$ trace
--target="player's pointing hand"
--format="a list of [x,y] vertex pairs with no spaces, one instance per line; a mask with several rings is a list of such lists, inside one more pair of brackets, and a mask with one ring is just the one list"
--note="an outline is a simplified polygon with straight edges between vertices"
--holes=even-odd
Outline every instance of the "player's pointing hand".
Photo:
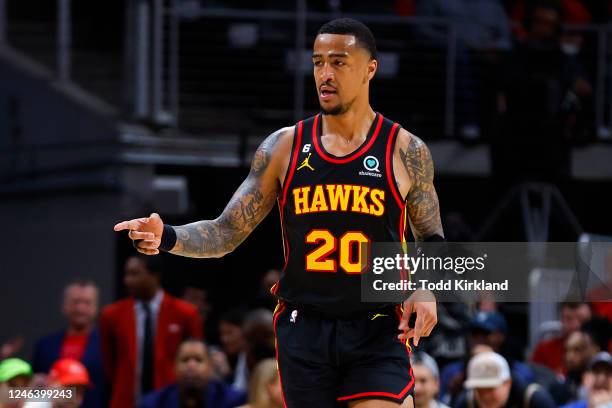
[[136,249],[140,252],[147,255],[155,255],[159,253],[159,248],[163,231],[164,225],[160,217],[157,213],[153,213],[148,217],[139,218],[121,222],[114,226],[114,230],[117,231],[129,230],[128,236],[133,242]]
[[[404,302],[403,307],[403,315],[398,329],[403,332],[397,337],[402,340],[406,340],[413,338],[414,347],[418,346],[420,338],[429,336],[429,335],[437,323],[437,314],[436,301],[434,295],[429,291],[418,290],[411,295],[409,299]],[[412,313],[416,313],[416,318],[414,328],[410,328],[408,323]]]

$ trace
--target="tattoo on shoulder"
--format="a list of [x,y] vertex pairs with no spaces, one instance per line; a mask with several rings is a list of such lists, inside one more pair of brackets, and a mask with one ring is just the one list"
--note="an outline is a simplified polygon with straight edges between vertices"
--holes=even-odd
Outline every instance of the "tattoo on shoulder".
[[177,227],[177,243],[171,252],[175,254],[191,257],[219,257],[234,250],[252,231],[269,212],[275,203],[279,189],[278,180],[265,175],[272,161],[273,151],[285,129],[281,129],[264,140],[254,154],[249,175],[234,194],[222,213],[217,219],[201,221]]
[[280,129],[269,136],[263,141],[256,151],[252,160],[251,169],[251,173],[259,174],[266,170],[271,160],[272,152],[277,144],[282,134],[284,133],[285,129]]
[[408,144],[404,149],[400,147],[399,152],[402,163],[408,174],[411,183],[411,187],[406,198],[408,211],[414,235],[417,240],[421,240],[435,234],[442,235],[438,198],[433,184],[434,172],[433,162],[430,151],[422,140],[416,136],[412,135]]

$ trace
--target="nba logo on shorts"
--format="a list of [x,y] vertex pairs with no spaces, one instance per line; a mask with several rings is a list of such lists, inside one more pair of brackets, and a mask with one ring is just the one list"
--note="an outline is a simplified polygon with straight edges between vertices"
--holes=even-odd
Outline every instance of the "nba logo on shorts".
[[298,312],[297,310],[293,310],[290,317],[290,322],[292,323],[296,323],[296,319],[297,319]]

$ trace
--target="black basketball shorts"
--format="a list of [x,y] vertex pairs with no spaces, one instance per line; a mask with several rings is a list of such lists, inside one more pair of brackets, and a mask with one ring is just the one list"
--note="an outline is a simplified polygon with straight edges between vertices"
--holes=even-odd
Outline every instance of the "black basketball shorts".
[[409,357],[409,350],[405,343],[397,338],[399,320],[401,316],[400,306],[391,306],[379,311],[353,318],[332,318],[304,310],[280,300],[274,316],[274,327],[276,338],[276,353],[285,407],[292,408],[334,408],[346,406],[347,401],[363,399],[385,399],[400,403],[413,392],[414,382]]

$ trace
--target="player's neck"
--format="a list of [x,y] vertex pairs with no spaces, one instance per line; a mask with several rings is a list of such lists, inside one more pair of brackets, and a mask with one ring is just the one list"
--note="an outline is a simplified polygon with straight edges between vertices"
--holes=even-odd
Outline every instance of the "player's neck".
[[323,134],[336,134],[340,136],[348,142],[352,141],[356,137],[358,138],[366,136],[376,115],[368,103],[360,107],[353,107],[343,114],[337,115],[323,115],[322,128]]

